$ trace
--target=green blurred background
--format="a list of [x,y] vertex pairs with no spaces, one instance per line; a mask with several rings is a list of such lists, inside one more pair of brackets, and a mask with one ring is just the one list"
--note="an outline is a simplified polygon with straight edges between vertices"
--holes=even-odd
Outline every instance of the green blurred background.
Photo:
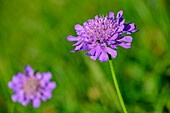
[[[75,49],[71,45],[75,42],[68,42],[65,38],[69,35],[77,36],[73,26],[76,24],[82,24],[89,19],[94,18],[95,15],[103,14],[107,14],[112,10],[115,14],[120,10],[124,11],[123,17],[127,21],[124,23],[134,22],[140,31],[131,35],[133,36],[132,48],[126,49],[119,47],[118,51],[118,56],[113,61],[116,74],[127,109],[131,113],[170,113],[170,49],[169,45],[170,40],[169,35],[170,37],[170,1],[168,0],[0,0],[0,113],[24,113],[28,112],[33,113],[123,113],[114,87],[108,62],[101,63],[98,61],[92,61],[89,56],[85,56],[83,51],[75,53],[71,53],[68,51]],[[7,83],[12,80],[12,76],[19,71],[23,72],[25,64],[29,64],[36,70],[42,72],[50,71],[53,75],[52,80],[56,81],[57,85],[56,89],[53,92],[53,97],[46,102],[42,102],[40,107],[35,109],[29,105],[25,107],[19,103],[15,103],[11,101],[12,90],[8,88]]]

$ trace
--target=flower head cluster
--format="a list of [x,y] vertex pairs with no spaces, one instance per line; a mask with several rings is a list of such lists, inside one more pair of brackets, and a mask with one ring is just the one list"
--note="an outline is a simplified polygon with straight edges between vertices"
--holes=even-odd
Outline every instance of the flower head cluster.
[[104,15],[100,16],[95,16],[95,19],[90,19],[86,22],[83,23],[83,26],[79,25],[80,24],[75,25],[75,29],[77,33],[78,37],[71,36],[71,35],[67,37],[67,40],[70,41],[76,41],[78,42],[72,45],[77,47],[72,51],[70,52],[75,52],[83,50],[86,51],[91,50],[87,53],[84,54],[90,56],[92,60],[94,60],[98,59],[102,62],[104,62],[108,60],[109,59],[108,54],[109,54],[114,58],[116,58],[117,54],[117,52],[113,49],[118,49],[117,45],[119,45],[123,47],[124,48],[129,48],[131,47],[132,37],[130,36],[120,36],[125,33],[128,34],[130,34],[134,32],[136,32],[139,30],[135,30],[135,25],[134,23],[124,24],[125,20],[125,19],[122,18],[123,12],[124,11],[119,11],[117,14],[116,18],[114,20],[114,13],[112,12],[109,13],[109,16],[104,17]]
[[36,108],[40,106],[41,100],[44,101],[52,97],[52,90],[56,87],[56,83],[54,82],[50,82],[50,80],[52,76],[50,72],[39,73],[37,72],[34,76],[34,70],[28,65],[26,66],[25,67],[25,74],[19,72],[15,75],[13,76],[12,81],[11,80],[8,84],[8,87],[12,89],[14,92],[13,96],[12,94],[12,99],[15,103],[16,101],[18,102],[25,106],[30,102],[32,106]]

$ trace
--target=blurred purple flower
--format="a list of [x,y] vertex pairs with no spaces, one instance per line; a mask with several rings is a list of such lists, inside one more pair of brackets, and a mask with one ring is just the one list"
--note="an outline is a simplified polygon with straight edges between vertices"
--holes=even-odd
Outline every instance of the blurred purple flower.
[[11,80],[8,84],[8,87],[12,89],[14,92],[13,96],[12,94],[12,99],[14,102],[18,102],[25,106],[30,102],[32,106],[36,108],[40,106],[41,100],[44,101],[52,97],[52,90],[56,87],[56,83],[54,82],[50,82],[52,75],[50,72],[39,73],[37,72],[34,76],[34,70],[28,65],[26,66],[25,67],[25,74],[19,72],[15,75],[13,76],[12,81]]
[[126,49],[131,47],[132,37],[130,36],[120,36],[125,33],[128,34],[130,34],[134,32],[136,32],[139,30],[134,30],[136,27],[134,23],[124,24],[125,21],[126,20],[121,17],[123,15],[123,11],[122,10],[118,12],[116,17],[114,20],[114,13],[112,12],[109,13],[109,16],[104,17],[104,15],[100,16],[101,17],[95,16],[95,19],[90,19],[86,22],[83,23],[83,26],[79,25],[80,24],[75,25],[75,29],[77,33],[78,37],[71,36],[71,35],[67,37],[67,40],[70,41],[76,41],[78,42],[72,45],[77,47],[72,51],[70,52],[75,52],[83,50],[86,51],[91,50],[87,53],[84,54],[90,56],[92,60],[94,60],[98,59],[102,62],[104,62],[108,60],[109,59],[108,54],[109,54],[114,58],[116,58],[117,54],[117,52],[113,49],[118,49],[117,44],[121,46]]

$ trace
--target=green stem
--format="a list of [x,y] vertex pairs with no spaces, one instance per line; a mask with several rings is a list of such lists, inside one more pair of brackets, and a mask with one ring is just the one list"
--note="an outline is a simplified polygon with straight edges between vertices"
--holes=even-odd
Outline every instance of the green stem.
[[118,96],[118,97],[120,101],[120,103],[124,112],[125,113],[127,113],[127,111],[122,97],[119,87],[116,77],[113,66],[112,60],[109,60],[109,62],[111,70],[112,76],[115,86]]

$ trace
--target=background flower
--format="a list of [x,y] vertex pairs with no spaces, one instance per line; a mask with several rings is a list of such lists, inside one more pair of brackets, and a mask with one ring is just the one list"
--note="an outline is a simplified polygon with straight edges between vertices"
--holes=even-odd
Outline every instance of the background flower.
[[15,75],[13,77],[12,81],[8,83],[8,87],[12,89],[14,92],[13,96],[12,94],[12,99],[14,102],[18,102],[25,106],[30,102],[33,106],[34,107],[36,108],[40,106],[41,100],[44,101],[52,97],[52,90],[56,87],[56,83],[54,82],[50,82],[50,80],[52,76],[50,72],[44,73],[39,73],[37,72],[34,76],[34,70],[28,65],[26,66],[25,67],[25,73],[23,74],[19,72]]

